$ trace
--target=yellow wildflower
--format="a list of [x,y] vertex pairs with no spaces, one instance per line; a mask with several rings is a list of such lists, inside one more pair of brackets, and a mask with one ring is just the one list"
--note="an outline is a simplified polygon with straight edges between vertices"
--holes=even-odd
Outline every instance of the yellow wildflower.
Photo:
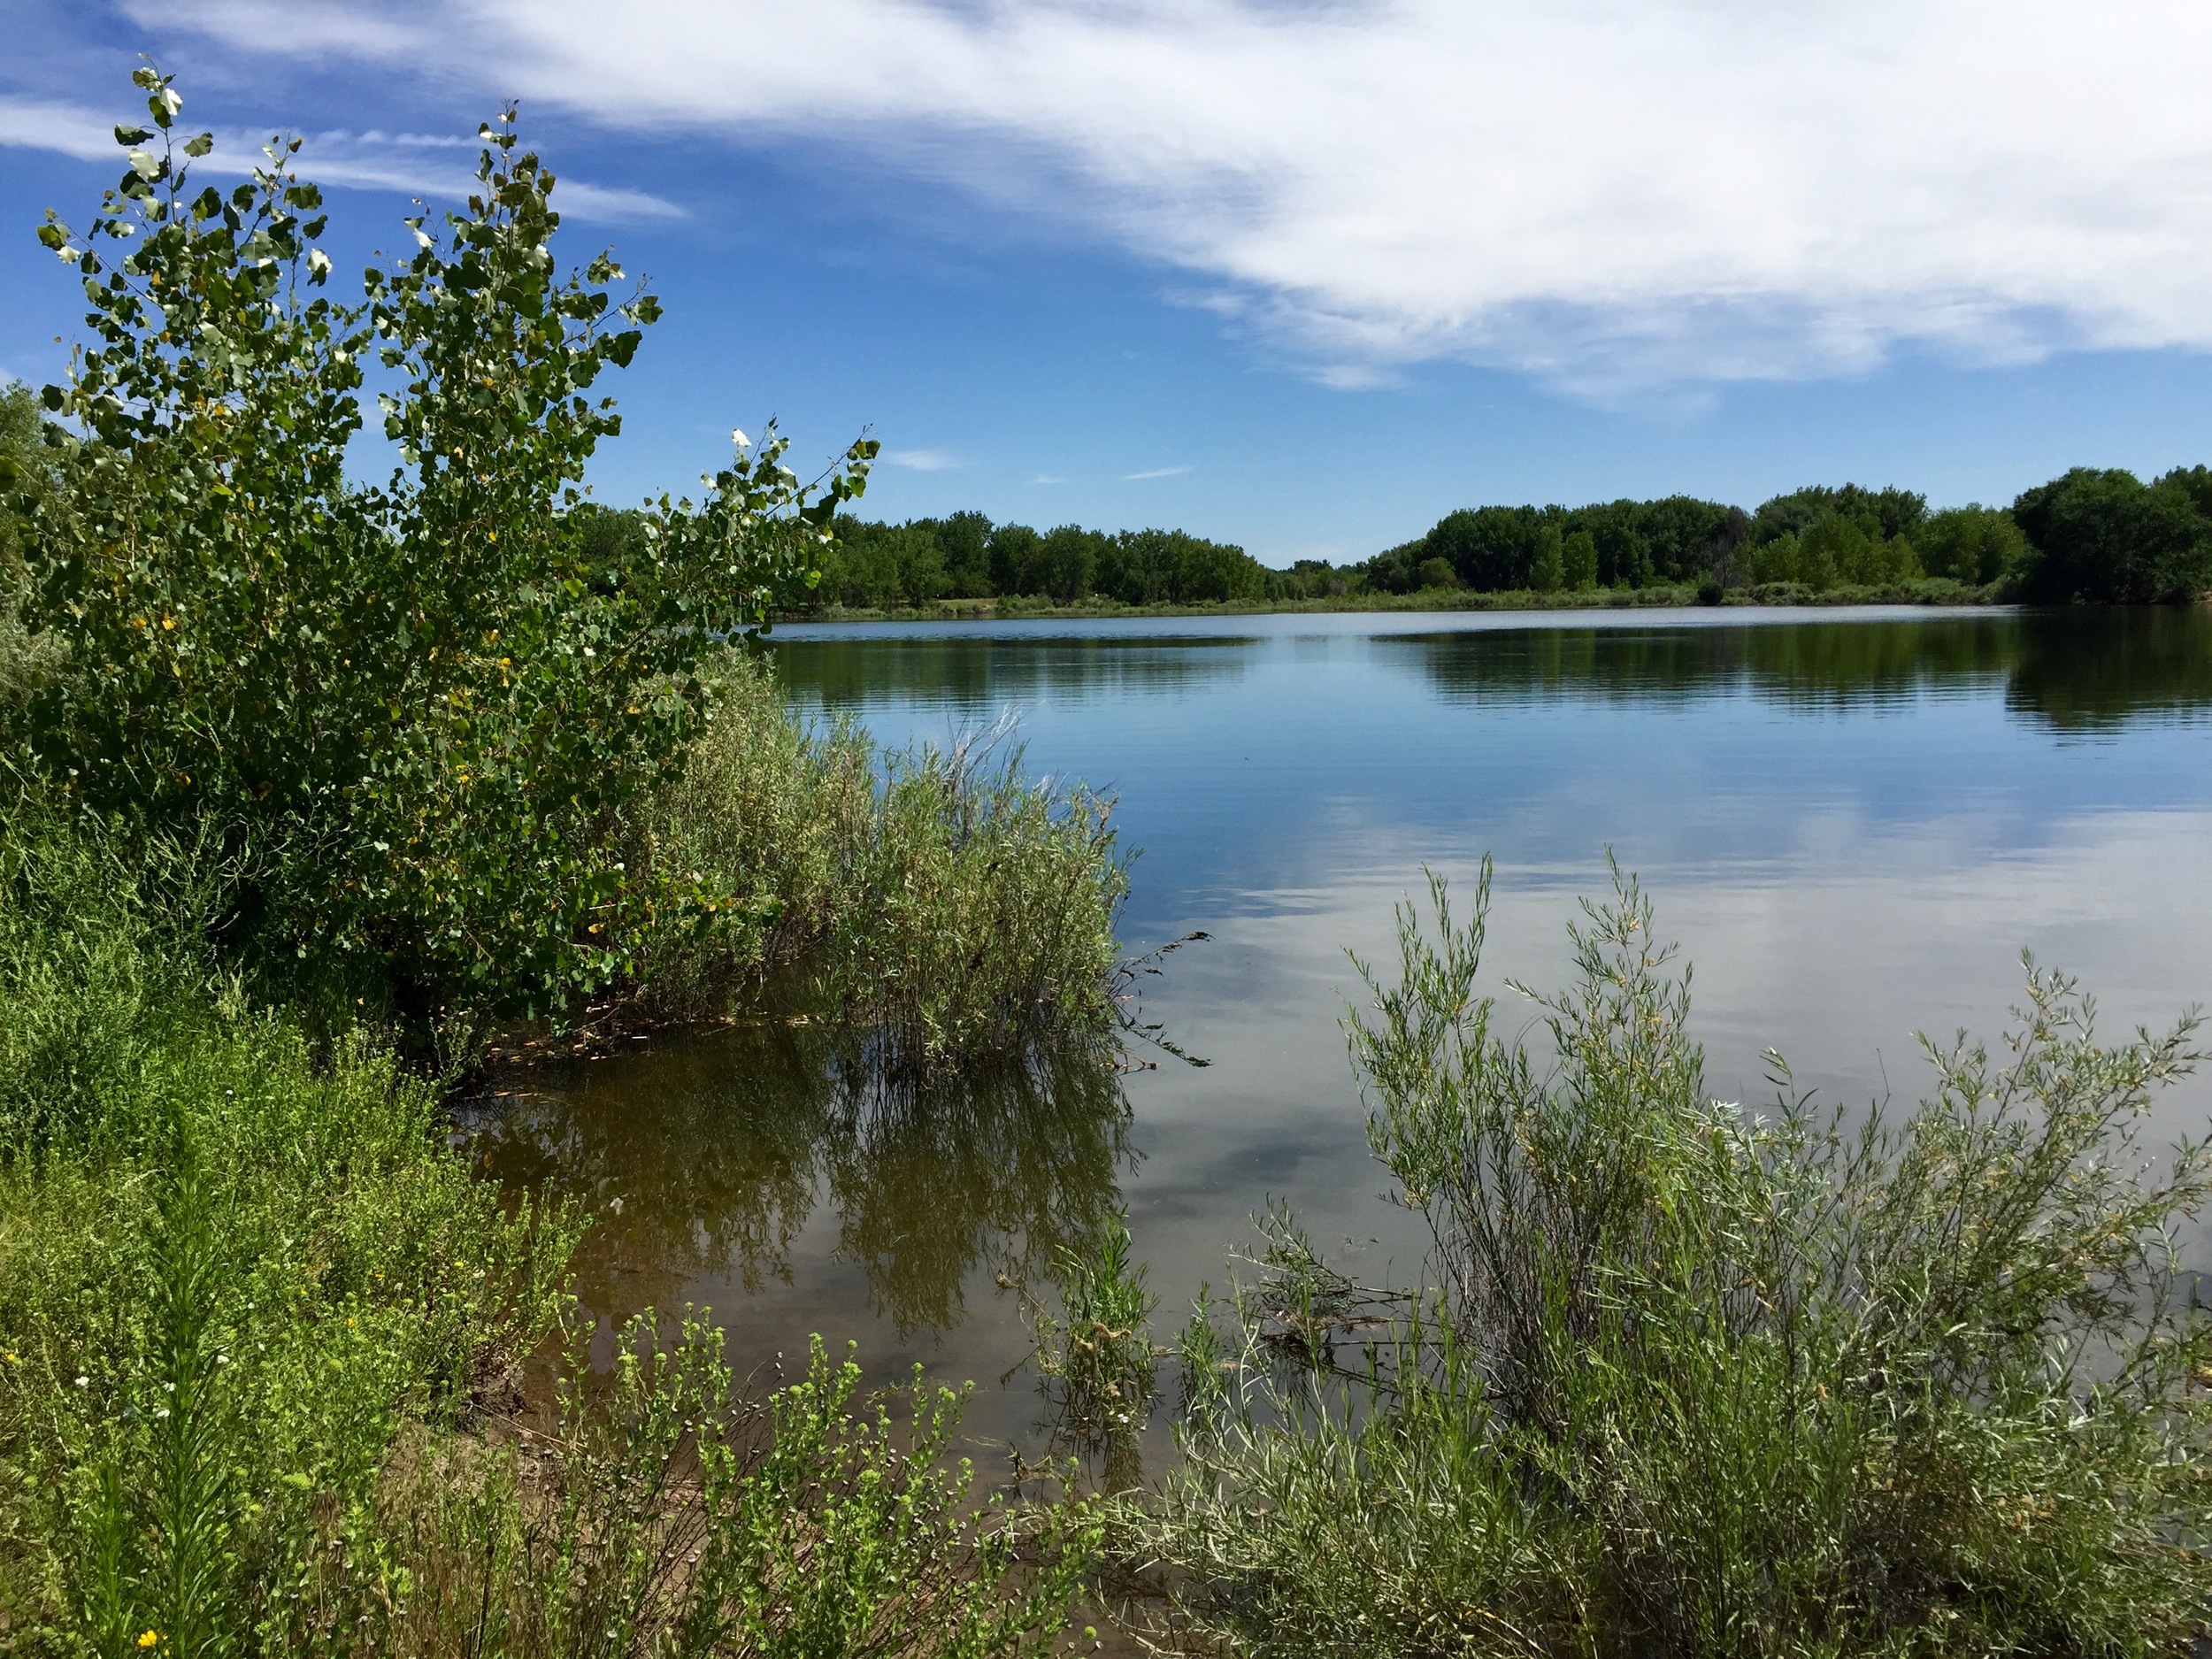
[[136,1646],[142,1648],[150,1648],[157,1645],[160,1640],[158,1632],[150,1628],[142,1632],[136,1640]]

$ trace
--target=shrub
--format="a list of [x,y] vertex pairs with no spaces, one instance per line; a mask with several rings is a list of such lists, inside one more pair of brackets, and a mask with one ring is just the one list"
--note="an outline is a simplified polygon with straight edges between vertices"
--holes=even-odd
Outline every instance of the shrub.
[[1128,883],[1102,800],[1079,788],[1061,795],[1028,783],[1015,756],[995,757],[993,735],[885,756],[854,726],[808,726],[787,713],[780,687],[764,670],[733,658],[722,701],[679,780],[657,797],[640,826],[638,857],[664,880],[692,885],[702,895],[702,922],[657,947],[641,964],[645,991],[669,1012],[718,1012],[772,966],[803,962],[839,1018],[880,1031],[898,1064],[924,1069],[951,1060],[1025,1054],[1041,1041],[1107,1028],[1109,980],[1118,959],[1112,921]]
[[1371,1105],[1371,1141],[1433,1236],[1427,1291],[1383,1298],[1333,1274],[1287,1224],[1274,1229],[1265,1278],[1234,1297],[1234,1386],[1209,1386],[1211,1325],[1187,1342],[1201,1385],[1164,1505],[1130,1517],[1138,1545],[1190,1578],[1178,1615],[1184,1635],[1233,1637],[1248,1653],[2091,1654],[2185,1651],[2212,1609],[2200,1378],[2212,1338],[2175,1255],[2173,1228],[2212,1186],[2195,1146],[2152,1160],[2138,1139],[2155,1091],[2191,1069],[2193,1024],[2104,1048],[2073,986],[2030,964],[2025,1006],[1999,1055],[1966,1040],[1928,1047],[1936,1090],[1913,1111],[1821,1118],[1786,1094],[1778,1117],[1757,1119],[1705,1097],[1687,995],[1632,881],[1571,931],[1578,974],[1563,993],[1535,998],[1546,1051],[1498,1034],[1493,1002],[1476,994],[1487,879],[1470,924],[1456,924],[1436,882],[1433,934],[1401,908],[1401,975],[1349,1028]]
[[[154,127],[117,129],[131,167],[81,241],[50,216],[41,238],[83,275],[95,344],[44,400],[82,428],[57,495],[22,495],[34,630],[66,649],[70,672],[42,678],[28,710],[42,776],[95,812],[147,837],[211,830],[242,866],[226,941],[283,984],[325,972],[426,1010],[447,1001],[554,1004],[621,973],[649,924],[681,908],[681,895],[644,891],[621,861],[622,807],[672,774],[711,693],[699,669],[723,635],[757,625],[865,472],[865,442],[812,503],[781,464],[780,441],[740,451],[702,505],[661,501],[621,536],[603,536],[577,488],[588,457],[620,426],[600,378],[629,362],[658,308],[648,293],[614,301],[620,269],[604,254],[564,280],[555,275],[553,175],[517,143],[511,111],[483,129],[477,194],[434,234],[417,215],[406,265],[367,273],[361,305],[329,299],[320,196],[280,144],[229,196],[188,182],[211,137],[176,143],[177,94],[150,66],[137,73]],[[342,472],[368,350],[397,379],[379,402],[403,465],[382,488],[356,489]]]

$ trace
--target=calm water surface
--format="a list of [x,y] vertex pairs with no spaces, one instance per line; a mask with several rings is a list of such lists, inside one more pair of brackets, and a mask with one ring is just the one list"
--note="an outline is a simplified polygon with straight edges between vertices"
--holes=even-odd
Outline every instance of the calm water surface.
[[[1468,892],[1486,852],[1497,866],[1487,964],[1494,979],[1555,979],[1577,896],[1605,889],[1607,849],[1640,875],[1695,971],[1697,1025],[1714,1094],[1755,1104],[1770,1096],[1763,1051],[1773,1047],[1824,1099],[1915,1098],[1926,1075],[1914,1032],[1997,1031],[2016,991],[2023,948],[2093,987],[2113,1033],[2212,997],[2212,614],[1732,612],[1299,617],[787,628],[774,655],[803,704],[855,715],[887,741],[944,740],[1017,707],[1029,767],[1115,792],[1121,836],[1141,849],[1121,934],[1133,949],[1205,929],[1147,988],[1147,1015],[1209,1064],[1101,1078],[1082,1072],[914,1102],[842,1079],[807,1033],[777,1026],[653,1040],[612,1060],[541,1072],[478,1127],[486,1165],[509,1180],[575,1193],[600,1210],[580,1287],[588,1308],[613,1321],[645,1305],[710,1304],[741,1366],[801,1355],[810,1332],[856,1341],[871,1374],[887,1379],[916,1362],[981,1389],[968,1425],[980,1439],[1027,1440],[1039,1408],[1019,1301],[999,1279],[1037,1280],[1054,1248],[1123,1206],[1170,1325],[1277,1198],[1365,1277],[1410,1277],[1418,1246],[1380,1193],[1337,1019],[1356,979],[1344,952],[1387,949],[1393,902],[1435,868]],[[2162,1111],[2175,1132],[2203,1130],[2212,1090],[2193,1082]]]

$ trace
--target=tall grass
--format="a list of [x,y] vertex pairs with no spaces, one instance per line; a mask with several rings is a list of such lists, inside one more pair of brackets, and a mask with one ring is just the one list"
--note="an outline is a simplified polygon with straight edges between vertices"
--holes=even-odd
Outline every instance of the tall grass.
[[711,726],[690,751],[684,777],[654,803],[641,821],[640,856],[702,894],[702,918],[689,930],[667,929],[640,969],[645,995],[669,1013],[713,1014],[758,991],[770,969],[800,967],[832,1018],[877,1033],[898,1068],[915,1070],[1028,1055],[1039,1043],[1109,1030],[1115,915],[1128,887],[1104,801],[1079,788],[1056,792],[1026,779],[1017,754],[1000,754],[987,739],[885,753],[852,723],[812,724],[794,716],[765,669],[734,657]]
[[1053,1643],[1096,1552],[1100,1525],[1094,1503],[1014,1504],[975,1493],[972,1465],[950,1455],[962,1398],[915,1379],[900,1417],[884,1398],[858,1399],[856,1364],[832,1363],[817,1339],[805,1375],[758,1405],[734,1403],[718,1332],[693,1319],[666,1345],[649,1313],[622,1333],[612,1385],[597,1399],[571,1383],[549,1440],[435,1449],[397,1473],[387,1494],[409,1571],[363,1599],[380,1629],[367,1651],[428,1655],[789,1655],[824,1659],[873,1655],[976,1659],[1038,1651]]
[[2108,1047],[2097,1041],[2089,999],[2032,964],[2019,1018],[1997,1051],[1964,1039],[1926,1046],[1933,1088],[1914,1110],[1821,1117],[1788,1094],[1763,1118],[1706,1098],[1699,1049],[1686,1036],[1690,979],[1653,940],[1648,904],[1630,880],[1572,929],[1577,975],[1563,992],[1536,995],[1537,1040],[1508,1039],[1478,982],[1487,878],[1471,920],[1456,921],[1436,883],[1431,926],[1401,908],[1399,975],[1348,1027],[1371,1107],[1371,1144],[1432,1233],[1426,1289],[1402,1296],[1364,1292],[1331,1273],[1292,1228],[1279,1226],[1262,1279],[1239,1289],[1227,1333],[1208,1322],[1187,1340],[1188,1458],[1156,1509],[1129,1514],[1136,1547],[1181,1578],[1171,1632],[1257,1654],[2079,1655],[2187,1652],[2212,1610],[2203,1386],[2212,1340],[2176,1241],[2212,1185],[2195,1144],[2153,1153],[2141,1137],[2156,1092],[2195,1064],[2194,1021]]
[[16,822],[0,895],[0,979],[9,1000],[0,1073],[0,1617],[11,1633],[66,1649],[144,1637],[179,1653],[246,1652],[300,1633],[290,1591],[317,1540],[347,1538],[366,1513],[385,1449],[404,1423],[459,1421],[486,1368],[535,1343],[556,1315],[572,1226],[561,1215],[508,1214],[439,1139],[436,1090],[357,1035],[321,1052],[283,1017],[251,1008],[160,927],[98,844],[29,817]]

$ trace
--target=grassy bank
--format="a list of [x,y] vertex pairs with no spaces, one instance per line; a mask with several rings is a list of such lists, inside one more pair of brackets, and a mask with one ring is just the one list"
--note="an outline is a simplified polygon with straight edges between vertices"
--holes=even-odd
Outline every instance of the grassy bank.
[[915,1383],[898,1401],[858,1398],[856,1368],[817,1352],[803,1377],[764,1400],[737,1387],[713,1331],[645,1320],[629,1331],[611,1386],[589,1387],[588,1324],[574,1328],[557,1408],[526,1409],[518,1363],[566,1324],[568,1259],[586,1217],[570,1209],[508,1209],[446,1139],[438,1081],[408,1071],[366,1030],[313,1038],[283,1012],[255,1006],[204,953],[189,887],[157,890],[111,846],[26,814],[0,841],[0,987],[11,1011],[0,1032],[0,1652],[234,1654],[1014,1654],[1055,1629],[1095,1548],[1096,1521],[1085,1505],[982,1502],[953,1445],[959,1397]]
[[1175,1649],[1265,1655],[2183,1655],[2212,1620],[2206,1379],[2212,1331],[2177,1248],[2178,1229],[2212,1194],[2212,1174],[2195,1146],[2148,1147],[2143,1124],[2157,1092],[2195,1065],[2194,1024],[2105,1046],[2070,984],[2032,968],[2018,1022],[1994,1051],[1966,1041],[1927,1048],[1934,1088],[1910,1111],[1817,1117],[1788,1094],[1764,1118],[1708,1100],[1688,1020],[1688,977],[1654,941],[1648,908],[1630,882],[1575,929],[1576,978],[1510,1017],[1476,990],[1484,918],[1401,912],[1401,968],[1350,1024],[1375,1151],[1433,1238],[1420,1290],[1367,1289],[1332,1270],[1286,1214],[1272,1218],[1256,1277],[1221,1307],[1200,1307],[1182,1340],[1185,1463],[1154,1499],[1123,1505],[1124,1548],[1163,1585],[1155,1631]]
[[1037,618],[1105,619],[1123,618],[1392,612],[1562,611],[1727,606],[1837,606],[1873,604],[1959,607],[2005,603],[1998,586],[1972,586],[1941,578],[1874,586],[1833,586],[1816,589],[1797,583],[1779,582],[1730,588],[1719,594],[1692,586],[1565,591],[1473,591],[1459,588],[1431,588],[1407,593],[1366,592],[1305,599],[1181,604],[1132,605],[1089,598],[1066,604],[1030,598],[949,599],[918,606],[887,609],[835,606],[785,614],[784,621],[937,621]]

